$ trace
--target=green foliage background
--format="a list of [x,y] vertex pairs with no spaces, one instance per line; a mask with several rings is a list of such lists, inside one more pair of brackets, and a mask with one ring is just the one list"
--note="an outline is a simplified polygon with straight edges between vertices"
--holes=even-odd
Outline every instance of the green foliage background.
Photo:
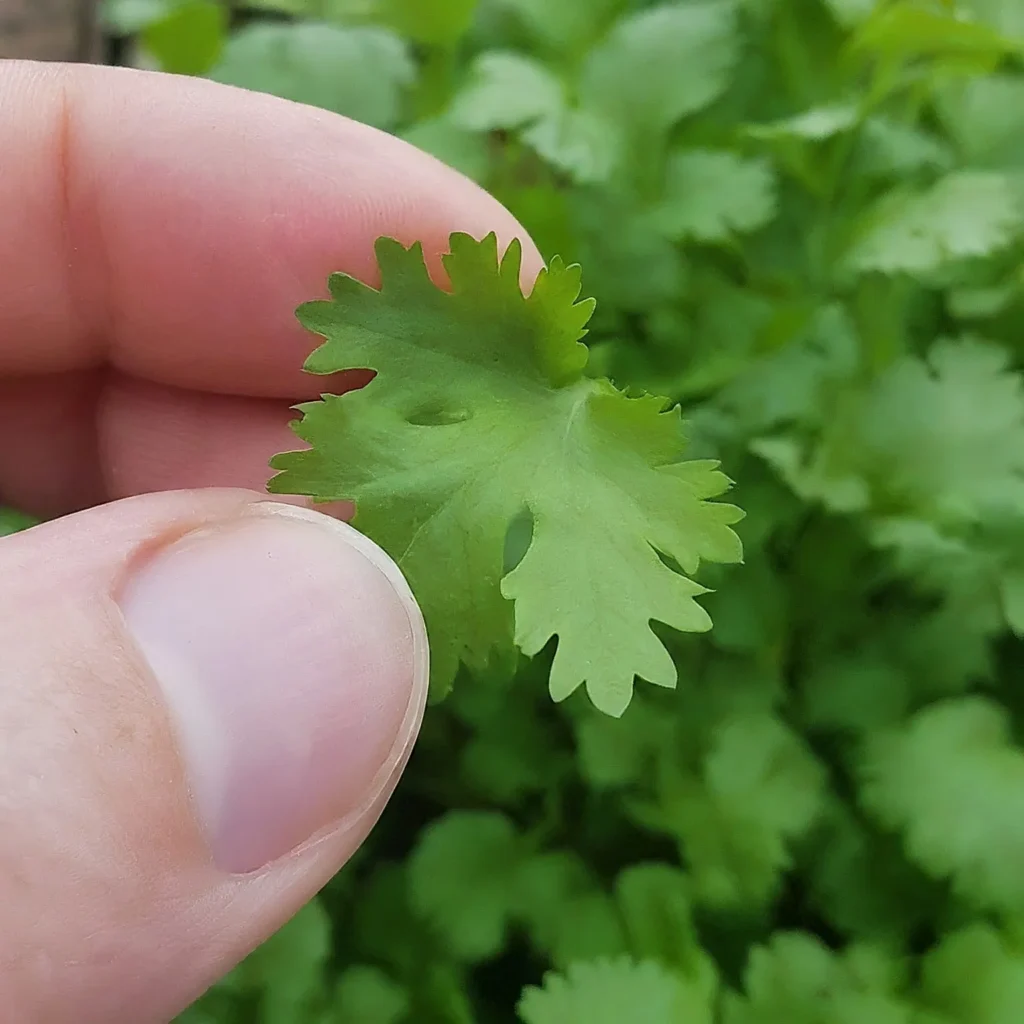
[[106,15],[115,35],[134,38],[127,60],[273,92],[329,108],[399,134],[482,183],[520,217],[544,252],[580,261],[599,308],[590,339],[596,373],[679,400],[690,423],[693,456],[721,458],[736,486],[747,564],[702,573],[716,629],[706,637],[666,636],[681,673],[676,692],[645,686],[619,721],[600,715],[579,695],[558,706],[546,696],[546,659],[458,682],[451,698],[430,710],[407,776],[368,845],[317,900],[181,1019],[182,1024],[1009,1024],[1024,1021],[1024,656],[1024,416],[1024,4],[1019,0],[674,0],[260,0],[243,11],[206,0],[109,0]]

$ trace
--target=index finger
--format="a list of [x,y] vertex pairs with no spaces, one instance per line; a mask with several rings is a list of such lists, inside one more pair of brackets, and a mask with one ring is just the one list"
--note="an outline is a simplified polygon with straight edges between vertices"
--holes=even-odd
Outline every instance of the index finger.
[[524,275],[535,276],[541,258],[511,214],[475,184],[395,137],[324,111],[196,79],[125,69],[12,62],[0,65],[0,375],[66,371],[108,363],[125,373],[180,387],[254,396],[300,398],[320,390],[300,369],[313,343],[293,319],[296,305],[323,294],[329,273],[340,270],[373,284],[376,274],[373,243],[381,234],[421,243],[434,265],[456,229],[481,237],[495,230],[503,246],[517,236],[524,239]]

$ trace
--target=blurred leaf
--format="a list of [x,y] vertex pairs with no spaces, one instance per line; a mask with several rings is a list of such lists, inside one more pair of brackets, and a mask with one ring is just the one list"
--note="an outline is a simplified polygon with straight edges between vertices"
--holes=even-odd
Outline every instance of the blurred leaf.
[[411,901],[416,910],[434,924],[452,953],[471,961],[491,957],[503,948],[512,899],[508,883],[522,856],[514,827],[506,817],[493,812],[452,811],[426,829],[410,859],[409,880]]
[[547,974],[543,988],[527,988],[517,1010],[524,1024],[622,1024],[626,1021],[642,1021],[646,1024],[710,1024],[713,1018],[712,1002],[714,991],[704,983],[689,984],[654,963],[638,963],[622,958],[575,963],[563,975]]
[[1005,174],[980,171],[959,171],[950,174],[923,193],[899,192],[884,197],[866,216],[860,235],[847,256],[847,266],[858,272],[925,274],[955,260],[985,257],[1006,247],[1024,231],[1024,198],[1019,182]]
[[627,136],[640,131],[642,140],[667,131],[680,119],[707,106],[725,90],[739,53],[735,6],[728,0],[696,0],[692,2],[668,4],[641,11],[616,23],[605,39],[588,56],[581,75],[580,94],[583,106],[604,116]]
[[32,516],[9,507],[0,507],[0,536],[7,536],[29,528],[38,524],[40,520]]
[[347,28],[309,22],[290,24],[256,24],[236,32],[227,43],[223,57],[210,76],[219,82],[270,93],[298,102],[325,108],[377,127],[389,127],[398,120],[404,91],[414,80],[414,69],[402,40],[384,29],[359,27]]
[[102,23],[116,34],[121,35],[133,34],[153,23],[168,17],[180,3],[180,0],[104,0],[101,9]]
[[397,32],[415,42],[424,44],[449,46],[457,42],[469,29],[479,0],[378,0],[387,24]]
[[866,751],[862,769],[864,802],[885,826],[902,830],[909,855],[934,877],[951,879],[962,894],[982,907],[1019,912],[1024,908],[1024,879],[1018,870],[1024,844],[1024,752],[1012,745],[1006,718],[1001,707],[982,697],[966,697],[934,705],[918,713],[904,726],[875,736]]
[[172,73],[194,75],[205,75],[218,61],[226,45],[228,16],[226,8],[216,0],[178,0],[165,16],[144,25],[142,37],[146,50],[158,60],[161,70]]
[[563,85],[542,63],[516,54],[493,51],[481,55],[474,63],[468,83],[455,99],[449,115],[453,123],[469,130],[482,131],[520,127],[547,115],[554,109],[560,109],[564,102]]
[[345,969],[338,982],[332,1008],[317,1024],[400,1024],[409,1011],[409,999],[403,989],[379,969],[368,966],[353,966]]
[[727,239],[734,233],[755,230],[769,221],[776,211],[774,176],[768,165],[759,161],[741,159],[726,151],[684,150],[670,155],[667,167],[665,191],[651,218],[661,232],[672,239],[693,239],[706,242]]

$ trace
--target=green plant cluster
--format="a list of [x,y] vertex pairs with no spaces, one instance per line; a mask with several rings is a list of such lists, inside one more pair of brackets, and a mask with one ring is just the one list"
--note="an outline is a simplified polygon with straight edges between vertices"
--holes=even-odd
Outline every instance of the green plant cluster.
[[431,708],[406,777],[365,849],[308,908],[181,1018],[181,1024],[1013,1024],[1024,1021],[1024,656],[1024,214],[1024,3],[1014,0],[261,0],[242,12],[205,0],[109,0],[109,23],[138,40],[131,59],[316,103],[399,134],[482,183],[519,217],[544,252],[579,261],[598,305],[590,336],[592,372],[682,404],[693,458],[719,458],[736,483],[746,564],[701,568],[712,633],[662,635],[679,671],[675,690],[644,686],[620,719],[601,715],[580,692],[556,705],[547,694],[551,649],[517,665],[463,670],[448,700]]

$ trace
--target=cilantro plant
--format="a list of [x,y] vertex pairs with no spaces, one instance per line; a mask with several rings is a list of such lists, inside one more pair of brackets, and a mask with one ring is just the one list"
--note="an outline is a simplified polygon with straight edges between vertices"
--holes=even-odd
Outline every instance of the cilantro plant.
[[[519,292],[515,250],[500,263],[493,240],[452,239],[449,293],[427,283],[419,250],[381,242],[382,289],[334,278],[331,300],[304,306],[300,318],[322,340],[307,368],[373,367],[367,388],[306,407],[299,429],[312,448],[279,458],[274,488],[356,500],[357,523],[399,558],[426,610],[436,657],[433,704],[401,787],[364,851],[298,917],[183,1016],[182,1024],[1009,1024],[1024,1021],[1024,651],[1024,4],[1015,0],[254,0],[107,0],[106,16],[125,60],[215,78],[320,105],[397,134],[475,179],[516,213],[550,263],[530,297]],[[737,485],[725,504],[719,461]]]

